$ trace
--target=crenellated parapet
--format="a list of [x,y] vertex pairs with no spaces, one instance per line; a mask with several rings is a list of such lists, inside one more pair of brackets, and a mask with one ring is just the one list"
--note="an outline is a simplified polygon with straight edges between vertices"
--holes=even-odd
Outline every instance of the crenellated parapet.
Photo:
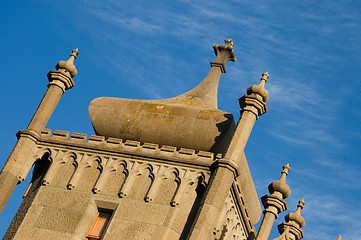
[[[67,148],[76,149],[82,148],[82,152],[86,150],[92,152],[101,151],[101,154],[112,156],[115,154],[135,155],[139,157],[147,157],[156,159],[156,161],[172,161],[180,163],[189,163],[201,167],[209,167],[213,162],[215,160],[222,157],[221,154],[216,155],[211,152],[201,151],[197,151],[193,149],[183,148],[179,148],[172,146],[155,144],[153,143],[143,143],[139,141],[127,140],[117,138],[107,137],[96,135],[87,136],[86,134],[74,133],[70,134],[69,132],[57,130],[52,132],[48,129],[43,129],[41,133],[40,137],[36,138],[38,146],[47,146],[52,145],[60,147],[61,146],[67,146]],[[20,131],[20,135],[26,132]]]

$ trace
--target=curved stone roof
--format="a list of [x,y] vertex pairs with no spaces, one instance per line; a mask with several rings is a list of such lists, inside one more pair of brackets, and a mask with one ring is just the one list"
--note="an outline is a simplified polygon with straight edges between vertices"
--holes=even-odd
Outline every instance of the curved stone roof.
[[235,61],[233,49],[233,44],[231,40],[225,40],[225,45],[213,45],[214,50],[217,57],[215,61],[211,63],[212,68],[204,80],[196,87],[188,92],[173,98],[156,100],[143,100],[103,97],[95,99],[90,103],[89,112],[92,124],[97,135],[154,143],[194,149],[198,151],[210,151],[220,153],[224,152],[225,148],[229,141],[227,133],[233,131],[235,126],[232,114],[222,111],[217,108],[217,95],[218,85],[221,74],[225,72],[225,65],[228,60]]

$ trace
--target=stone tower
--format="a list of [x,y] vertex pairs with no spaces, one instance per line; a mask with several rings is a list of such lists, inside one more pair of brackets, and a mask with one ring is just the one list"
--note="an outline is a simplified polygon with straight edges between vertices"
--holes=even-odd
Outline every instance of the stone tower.
[[[117,239],[241,239],[267,239],[277,213],[288,209],[284,199],[291,193],[284,181],[290,167],[285,166],[280,179],[270,185],[270,195],[263,196],[262,201],[265,208],[263,220],[258,235],[253,227],[263,215],[244,152],[246,144],[256,120],[267,111],[268,92],[264,88],[269,73],[263,73],[260,83],[247,89],[247,94],[239,99],[241,114],[236,125],[232,115],[217,108],[217,95],[218,83],[228,61],[236,61],[232,40],[225,40],[225,45],[213,45],[216,58],[211,64],[211,70],[203,81],[195,88],[177,97],[158,100],[139,100],[103,97],[93,100],[89,107],[89,113],[96,135],[88,136],[84,134],[44,129],[62,94],[74,86],[73,77],[78,73],[73,63],[79,51],[74,49],[68,61],[60,61],[48,75],[49,82],[48,89],[27,129],[18,132],[18,140],[0,175],[0,211],[3,209],[16,185],[25,178],[34,164],[32,179],[25,193],[23,202],[3,239],[102,239],[106,240]],[[280,228],[283,235],[290,226],[298,234],[295,239],[300,239],[304,236],[300,228],[305,224],[291,225],[297,220],[304,203],[298,209]]]

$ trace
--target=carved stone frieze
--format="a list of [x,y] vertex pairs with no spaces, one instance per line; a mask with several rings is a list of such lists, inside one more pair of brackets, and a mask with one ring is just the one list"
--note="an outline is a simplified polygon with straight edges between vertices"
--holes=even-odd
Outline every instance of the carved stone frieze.
[[[178,150],[174,147],[145,144],[134,141],[125,141],[113,138],[109,139],[99,136],[91,136],[87,143],[85,134],[73,133],[70,137],[68,132],[55,130],[52,137],[49,130],[43,130],[42,138],[38,140],[37,145],[38,149],[34,156],[34,162],[45,154],[48,154],[51,164],[47,173],[42,181],[43,185],[47,185],[65,188],[69,190],[86,191],[95,194],[103,194],[117,196],[121,198],[133,197],[142,199],[147,202],[155,201],[169,204],[173,206],[179,205],[183,195],[189,185],[195,186],[199,181],[206,186],[210,173],[209,167],[213,161],[214,154],[206,152],[195,152],[194,150],[182,148]],[[175,160],[184,158],[190,163],[185,166],[179,162],[165,162],[161,156],[168,157],[176,154]],[[96,146],[101,144],[105,151],[97,150]],[[114,145],[117,145],[115,150]]]

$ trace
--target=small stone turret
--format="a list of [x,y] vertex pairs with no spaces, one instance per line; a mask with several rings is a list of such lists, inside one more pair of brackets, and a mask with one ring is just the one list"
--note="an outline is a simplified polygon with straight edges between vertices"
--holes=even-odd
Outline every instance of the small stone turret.
[[296,211],[292,213],[290,213],[285,216],[285,220],[286,222],[279,225],[278,226],[279,233],[281,234],[280,236],[274,239],[275,240],[287,240],[291,239],[298,240],[302,239],[304,236],[303,231],[300,229],[305,225],[305,221],[303,217],[301,215],[301,211],[305,203],[303,198],[302,200],[300,200]]
[[303,217],[301,215],[301,211],[303,208],[305,204],[305,202],[303,198],[301,201],[300,199],[298,206],[297,205],[297,209],[294,213],[290,213],[285,216],[286,223],[287,222],[292,222],[296,224],[301,228],[305,226],[305,221]]
[[288,209],[287,204],[283,199],[287,198],[290,194],[290,189],[286,182],[286,177],[290,169],[289,164],[283,166],[283,171],[281,172],[281,176],[279,180],[272,182],[269,186],[269,190],[270,194],[266,195],[261,198],[264,209],[265,207],[263,219],[261,224],[257,235],[256,240],[267,240],[269,235],[275,219],[278,218],[278,214]]

